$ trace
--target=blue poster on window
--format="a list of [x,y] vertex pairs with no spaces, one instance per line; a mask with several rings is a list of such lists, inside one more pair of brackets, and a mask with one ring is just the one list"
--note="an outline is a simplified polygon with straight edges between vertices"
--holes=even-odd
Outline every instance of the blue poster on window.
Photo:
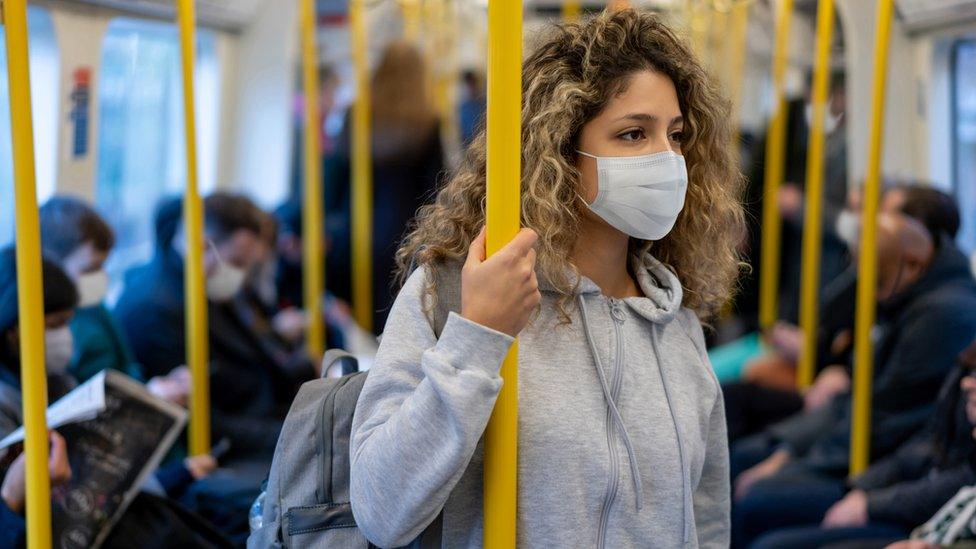
[[83,67],[73,71],[73,83],[70,95],[71,108],[69,116],[73,126],[71,151],[73,159],[80,159],[86,156],[88,152],[88,140],[91,68]]

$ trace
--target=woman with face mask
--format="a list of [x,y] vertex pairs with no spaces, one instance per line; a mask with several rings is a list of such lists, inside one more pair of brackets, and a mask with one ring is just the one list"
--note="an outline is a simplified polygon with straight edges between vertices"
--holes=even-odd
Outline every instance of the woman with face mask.
[[[45,359],[48,376],[49,402],[53,401],[67,393],[76,383],[67,371],[73,350],[72,337],[69,324],[78,301],[78,293],[70,278],[55,264],[45,259],[42,266],[45,315]],[[15,250],[12,246],[0,251],[0,433],[6,434],[21,425],[19,313],[18,308]]]
[[[351,503],[359,527],[377,546],[405,546],[443,511],[443,547],[479,547],[482,543],[482,436],[503,382],[498,370],[516,335],[519,339],[518,546],[523,547],[728,547],[729,484],[725,424],[721,393],[707,357],[699,317],[710,317],[727,301],[738,269],[735,248],[744,220],[737,200],[741,179],[733,156],[728,106],[686,45],[655,15],[627,10],[556,28],[526,60],[523,69],[522,232],[491,258],[485,255],[486,140],[483,132],[468,148],[465,161],[429,206],[423,207],[397,255],[405,282],[393,307],[375,363],[358,402],[351,442]],[[439,298],[456,292],[459,299],[437,338],[429,317]]]

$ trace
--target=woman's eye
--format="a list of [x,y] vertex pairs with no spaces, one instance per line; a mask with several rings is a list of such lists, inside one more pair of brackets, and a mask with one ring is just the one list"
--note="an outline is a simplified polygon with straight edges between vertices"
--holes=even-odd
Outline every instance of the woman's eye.
[[643,130],[636,129],[624,133],[619,136],[622,139],[626,141],[637,141],[644,138],[644,134]]
[[681,131],[676,131],[678,132],[672,132],[669,137],[673,141],[677,143],[683,143],[685,138],[685,134]]

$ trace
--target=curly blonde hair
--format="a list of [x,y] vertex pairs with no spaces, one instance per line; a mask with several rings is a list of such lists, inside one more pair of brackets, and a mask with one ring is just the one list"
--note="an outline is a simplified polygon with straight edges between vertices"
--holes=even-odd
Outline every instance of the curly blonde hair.
[[[674,83],[685,124],[683,151],[690,174],[685,206],[670,234],[656,242],[631,239],[631,253],[643,255],[649,251],[675,271],[684,288],[684,305],[708,319],[729,300],[740,266],[736,249],[744,230],[743,214],[739,198],[743,180],[733,153],[730,106],[687,46],[666,25],[658,15],[627,10],[602,14],[582,23],[558,25],[523,64],[521,222],[538,233],[538,272],[563,298],[558,302],[562,314],[578,283],[577,271],[568,259],[578,236],[583,207],[577,199],[582,183],[575,161],[580,132],[627,84],[633,73],[649,69],[668,75]],[[463,258],[485,221],[486,142],[483,130],[467,149],[463,163],[439,191],[434,202],[421,208],[396,257],[402,281],[416,265],[434,265]]]

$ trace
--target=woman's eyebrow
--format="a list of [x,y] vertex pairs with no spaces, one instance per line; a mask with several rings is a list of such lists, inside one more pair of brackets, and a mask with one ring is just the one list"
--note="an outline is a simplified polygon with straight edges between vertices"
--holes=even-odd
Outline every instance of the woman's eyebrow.
[[[617,118],[615,121],[629,120],[639,122],[650,122],[654,123],[659,121],[659,117],[645,113],[630,113]],[[684,122],[683,117],[679,115],[670,120],[669,126],[680,124]]]

